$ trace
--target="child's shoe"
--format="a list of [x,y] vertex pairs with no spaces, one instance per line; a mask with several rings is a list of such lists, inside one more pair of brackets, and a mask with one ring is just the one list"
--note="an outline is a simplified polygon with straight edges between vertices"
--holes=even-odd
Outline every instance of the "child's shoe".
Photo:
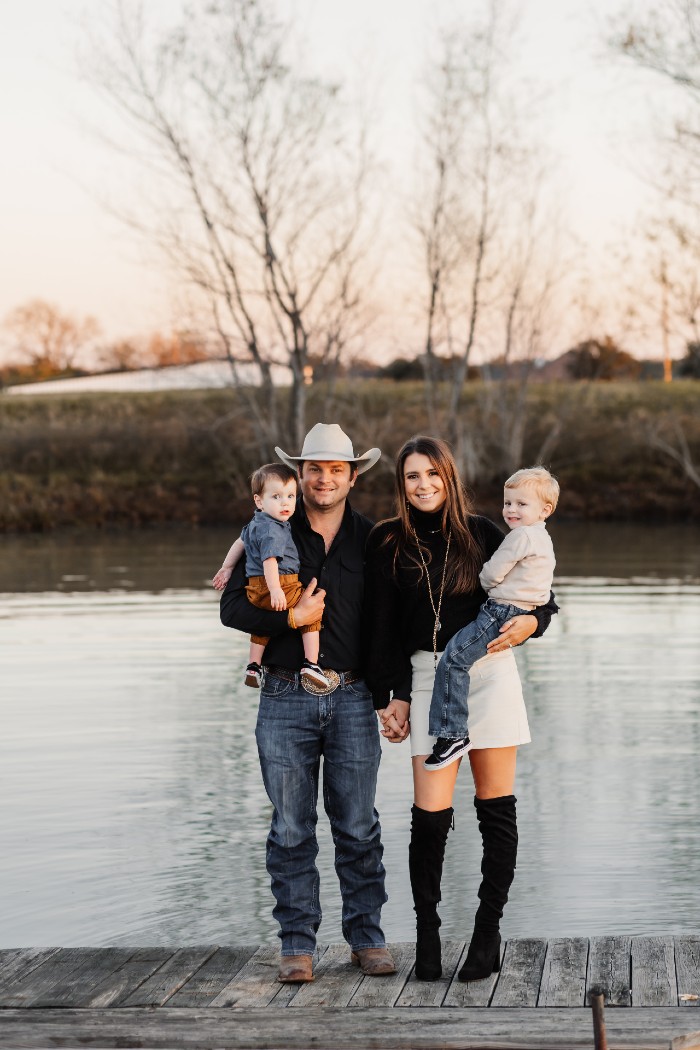
[[300,677],[303,682],[320,686],[324,688],[328,688],[332,684],[318,664],[315,664],[304,658],[300,672]]
[[261,666],[256,662],[252,662],[247,665],[245,676],[245,685],[254,688],[260,688],[262,676]]
[[424,768],[430,771],[435,771],[444,768],[459,759],[466,753],[469,743],[469,736],[455,739],[438,738],[433,748],[432,754],[424,761]]

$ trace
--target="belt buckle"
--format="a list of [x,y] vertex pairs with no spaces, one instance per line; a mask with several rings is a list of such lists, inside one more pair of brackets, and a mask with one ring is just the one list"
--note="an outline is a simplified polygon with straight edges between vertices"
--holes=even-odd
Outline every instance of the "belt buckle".
[[336,690],[340,684],[340,676],[335,670],[323,668],[323,672],[329,680],[330,684],[325,687],[317,683],[304,681],[300,675],[300,682],[304,690],[311,695],[323,696],[328,695]]

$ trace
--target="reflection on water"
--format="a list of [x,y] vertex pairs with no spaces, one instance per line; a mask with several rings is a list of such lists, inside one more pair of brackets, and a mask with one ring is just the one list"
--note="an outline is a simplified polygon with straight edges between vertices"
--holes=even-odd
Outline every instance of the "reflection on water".
[[[16,540],[0,582],[4,597],[0,622],[0,826],[0,945],[242,943],[270,941],[276,937],[264,860],[269,804],[262,789],[253,740],[256,695],[239,684],[248,642],[219,625],[215,594],[201,587],[228,547],[227,531],[198,534],[160,536],[135,551],[142,534],[72,547],[65,541]],[[521,844],[518,870],[504,924],[507,936],[679,932],[700,926],[697,873],[700,868],[700,700],[700,576],[690,530],[656,532],[615,548],[609,536],[557,535],[561,613],[546,636],[518,651],[534,741],[520,752],[518,786]],[[393,940],[411,939],[414,926],[405,865],[411,792],[408,749],[385,746],[379,792],[390,900],[384,911],[386,934]],[[456,829],[448,846],[442,913],[448,935],[467,936],[474,908],[480,858],[467,769],[458,786]],[[338,897],[327,824],[321,818],[322,940],[341,940]],[[107,573],[120,566],[121,585],[106,593]]]
[[[0,592],[73,592],[115,590],[157,592],[166,589],[197,589],[207,584],[219,566],[240,528],[205,528],[194,530],[149,530],[96,533],[67,533],[2,537],[3,556],[0,560]],[[602,523],[570,522],[553,519],[550,528],[557,554],[557,571],[559,578],[582,577],[608,579],[642,578],[700,580],[700,549],[697,526],[688,524],[641,526],[630,523]]]

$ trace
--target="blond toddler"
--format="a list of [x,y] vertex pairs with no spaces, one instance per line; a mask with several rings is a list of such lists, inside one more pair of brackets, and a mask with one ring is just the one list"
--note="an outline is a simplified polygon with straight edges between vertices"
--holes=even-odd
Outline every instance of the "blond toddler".
[[510,532],[480,571],[480,583],[488,595],[475,620],[455,634],[447,644],[436,671],[430,710],[429,733],[438,739],[424,765],[427,770],[438,770],[458,760],[468,750],[468,700],[470,683],[469,672],[475,662],[487,654],[489,643],[497,638],[503,625],[514,616],[528,613],[549,601],[555,564],[552,542],[546,530],[545,522],[557,506],[560,485],[544,467],[520,469],[505,482],[503,516]]

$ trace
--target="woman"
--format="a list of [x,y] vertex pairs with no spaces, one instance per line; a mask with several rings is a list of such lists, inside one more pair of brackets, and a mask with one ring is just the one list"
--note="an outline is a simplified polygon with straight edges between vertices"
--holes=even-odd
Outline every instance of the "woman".
[[[474,620],[485,597],[477,574],[504,538],[494,523],[474,513],[448,446],[438,439],[419,436],[408,441],[398,454],[396,472],[397,516],[378,524],[369,537],[367,555],[367,677],[387,740],[400,743],[409,733],[412,744],[414,793],[409,854],[409,872],[417,920],[416,977],[436,981],[442,974],[438,905],[445,847],[453,815],[452,800],[460,762],[432,772],[423,766],[435,740],[428,735],[428,717],[435,667],[446,642],[460,628]],[[481,979],[500,969],[500,921],[514,874],[518,841],[514,789],[517,747],[531,740],[519,677],[511,647],[544,630],[557,607],[551,598],[548,604],[509,621],[487,655],[472,668],[469,704],[470,763],[475,789],[475,805],[483,842],[482,881],[478,893],[480,900],[467,957],[457,977],[463,981]]]

